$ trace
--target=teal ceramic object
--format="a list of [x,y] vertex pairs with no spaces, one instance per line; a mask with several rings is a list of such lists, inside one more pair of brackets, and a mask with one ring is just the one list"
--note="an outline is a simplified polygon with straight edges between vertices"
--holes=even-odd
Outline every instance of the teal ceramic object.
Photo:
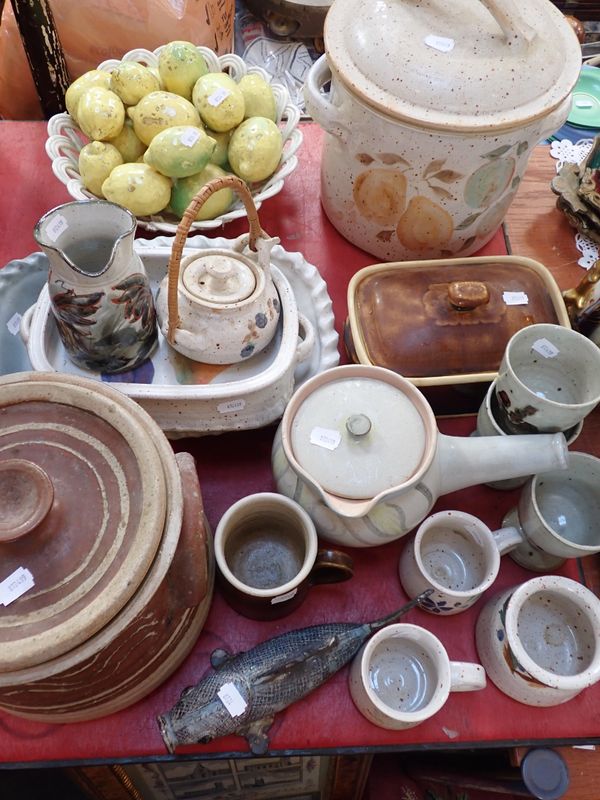
[[592,66],[583,66],[572,95],[572,106],[567,121],[574,125],[589,128],[600,128],[600,69]]

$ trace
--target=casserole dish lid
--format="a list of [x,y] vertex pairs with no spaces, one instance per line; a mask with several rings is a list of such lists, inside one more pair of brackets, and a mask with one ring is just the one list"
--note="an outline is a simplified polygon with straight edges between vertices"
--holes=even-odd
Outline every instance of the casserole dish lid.
[[512,256],[488,256],[470,258],[377,264],[364,268],[355,274],[349,283],[347,337],[353,359],[359,363],[382,366],[397,372],[418,386],[428,386],[490,381],[495,378],[507,342],[516,331],[531,324],[544,322],[570,327],[569,317],[559,288],[549,271],[541,264],[531,259]]
[[577,81],[581,66],[581,47],[571,26],[558,9],[547,0],[455,0],[450,3],[439,0],[334,0],[325,21],[324,38],[328,62],[333,74],[365,104],[390,117],[429,128],[474,131],[517,127],[546,115],[566,99]]

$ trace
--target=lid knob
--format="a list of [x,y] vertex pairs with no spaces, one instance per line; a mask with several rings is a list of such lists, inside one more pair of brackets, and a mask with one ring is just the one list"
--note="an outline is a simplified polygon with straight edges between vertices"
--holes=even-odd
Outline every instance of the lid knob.
[[490,299],[488,287],[484,283],[477,281],[456,281],[449,284],[448,289],[448,296],[450,304],[458,311],[468,311],[488,303]]
[[346,421],[346,428],[351,435],[357,437],[363,437],[370,432],[372,425],[371,421],[367,415],[360,413],[351,415]]
[[22,459],[8,459],[0,463],[0,508],[2,512],[0,516],[0,542],[14,540],[28,533],[40,524],[49,512],[54,500],[54,491],[52,483],[46,472],[35,463]]

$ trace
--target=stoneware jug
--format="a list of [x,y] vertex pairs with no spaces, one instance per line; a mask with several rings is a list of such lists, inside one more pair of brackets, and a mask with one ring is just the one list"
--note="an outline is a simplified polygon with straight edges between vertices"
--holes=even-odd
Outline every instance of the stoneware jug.
[[48,282],[51,305],[61,340],[71,360],[81,367],[100,372],[114,373],[134,368],[147,358],[157,343],[156,315],[151,291],[141,259],[132,249],[137,220],[130,211],[106,200],[70,202],[57,207],[45,214],[35,226],[34,237],[50,261]]
[[[194,361],[213,364],[229,364],[242,361],[263,350],[274,336],[282,307],[271,275],[270,252],[280,239],[270,237],[262,230],[251,195],[243,181],[233,175],[210,181],[192,200],[178,227],[166,276],[161,284],[157,298],[157,310],[161,330],[173,348]],[[246,207],[250,230],[247,242],[241,239],[239,250],[210,249],[197,251],[181,260],[182,252],[188,231],[202,205],[215,192],[227,187],[237,190]]]
[[287,406],[273,443],[272,462],[275,479],[280,492],[292,498],[306,509],[324,538],[344,545],[362,547],[382,544],[406,535],[429,514],[439,496],[479,483],[567,467],[567,445],[563,433],[537,435],[532,448],[530,436],[488,437],[453,437],[438,433],[434,414],[423,394],[405,378],[387,369],[365,365],[348,365],[327,370],[313,377],[296,390]]

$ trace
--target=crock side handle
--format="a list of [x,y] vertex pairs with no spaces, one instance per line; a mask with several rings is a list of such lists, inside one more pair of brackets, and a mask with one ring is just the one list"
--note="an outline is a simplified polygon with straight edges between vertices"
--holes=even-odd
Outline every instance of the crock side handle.
[[307,109],[311,117],[323,127],[325,131],[347,143],[350,138],[349,130],[338,121],[338,109],[328,100],[328,95],[320,91],[322,87],[331,80],[331,73],[327,61],[325,53],[311,66],[306,79],[304,89],[304,96]]
[[535,38],[536,34],[535,30],[524,20],[519,8],[518,3],[513,0],[479,0],[494,18],[504,34],[506,38],[512,45],[527,44]]

